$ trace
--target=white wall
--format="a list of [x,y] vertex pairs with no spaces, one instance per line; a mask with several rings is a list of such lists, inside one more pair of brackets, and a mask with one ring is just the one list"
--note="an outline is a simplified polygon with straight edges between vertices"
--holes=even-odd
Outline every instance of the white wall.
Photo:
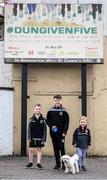
[[13,152],[13,91],[0,90],[0,155],[11,155]]
[[12,65],[10,64],[4,64],[3,50],[4,46],[4,42],[2,41],[0,41],[0,155],[11,155],[13,152],[13,91],[8,89],[12,87],[13,87],[12,72]]

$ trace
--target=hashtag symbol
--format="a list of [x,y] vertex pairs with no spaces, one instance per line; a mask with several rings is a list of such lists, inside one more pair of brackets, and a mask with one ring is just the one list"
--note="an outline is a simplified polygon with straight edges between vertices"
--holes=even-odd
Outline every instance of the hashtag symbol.
[[8,33],[12,33],[13,31],[13,27],[8,27],[7,30]]

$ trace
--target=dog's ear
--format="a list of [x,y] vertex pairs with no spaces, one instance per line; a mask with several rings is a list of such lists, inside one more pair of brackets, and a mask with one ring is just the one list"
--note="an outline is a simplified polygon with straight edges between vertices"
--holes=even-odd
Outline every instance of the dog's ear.
[[70,159],[71,158],[67,157],[64,159],[66,162],[70,160]]
[[61,160],[63,160],[63,156],[61,156]]

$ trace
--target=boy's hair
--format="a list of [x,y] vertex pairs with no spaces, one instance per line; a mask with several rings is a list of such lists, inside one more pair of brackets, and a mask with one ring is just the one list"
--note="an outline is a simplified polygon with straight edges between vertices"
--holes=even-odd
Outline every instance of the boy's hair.
[[80,117],[80,122],[83,118],[84,119],[87,121],[87,116],[83,115]]
[[35,105],[34,104],[34,109],[37,105],[39,107],[42,107],[42,105],[38,103]]
[[59,94],[55,95],[54,95],[53,99],[62,99],[62,96]]

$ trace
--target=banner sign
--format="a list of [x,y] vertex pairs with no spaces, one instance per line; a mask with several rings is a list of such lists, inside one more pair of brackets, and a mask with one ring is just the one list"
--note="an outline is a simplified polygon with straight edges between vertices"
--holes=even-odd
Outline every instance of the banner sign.
[[16,0],[6,0],[5,5],[5,45],[4,52],[5,62],[10,63],[103,63],[103,8],[102,4],[73,4],[73,1],[65,0],[33,0],[29,1],[25,0],[24,3],[19,3],[22,1],[18,0],[16,4]]
[[[79,2],[81,0],[31,0],[27,1],[29,0],[24,0],[23,3],[27,3],[28,4],[29,3],[36,4],[34,3],[38,4],[36,3],[43,4],[64,4],[62,3],[66,4],[70,4],[75,3],[75,4]],[[4,0],[5,3],[22,3],[22,0]]]

